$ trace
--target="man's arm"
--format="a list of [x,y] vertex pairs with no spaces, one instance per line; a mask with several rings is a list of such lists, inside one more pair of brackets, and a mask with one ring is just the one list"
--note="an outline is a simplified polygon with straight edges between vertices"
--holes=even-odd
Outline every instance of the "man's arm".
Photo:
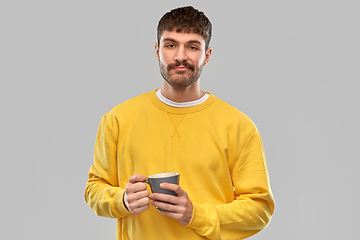
[[117,157],[117,134],[110,131],[107,125],[107,120],[108,114],[105,114],[101,120],[96,139],[94,153],[94,163],[91,167],[89,173],[89,179],[88,179],[85,191],[85,199],[89,206],[97,215],[112,218],[123,218],[131,213],[125,208],[123,196],[125,192],[124,188],[119,187],[118,180],[116,159]]
[[211,203],[192,203],[187,196],[186,192],[176,185],[168,184],[164,185],[163,188],[175,191],[178,195],[177,197],[160,194],[152,194],[150,197],[155,200],[160,200],[174,203],[174,205],[167,204],[157,201],[152,201],[152,205],[164,209],[161,213],[172,218],[189,227],[194,229],[199,235],[204,236],[210,239],[243,239],[251,236],[257,233],[266,227],[270,220],[274,210],[274,202],[270,188],[268,174],[260,135],[256,129],[249,137],[231,171],[232,178],[235,190],[234,192],[235,198],[232,202],[225,204],[215,205]]
[[260,135],[256,128],[248,137],[239,154],[234,164],[230,168],[230,172],[234,188],[234,200],[227,204],[214,205],[209,203],[201,204],[194,203],[194,215],[192,221],[188,226],[194,229],[201,235],[205,236],[211,239],[226,239],[243,239],[252,236],[265,228],[270,221],[272,215],[274,210],[274,202],[269,182],[267,167],[263,147]]

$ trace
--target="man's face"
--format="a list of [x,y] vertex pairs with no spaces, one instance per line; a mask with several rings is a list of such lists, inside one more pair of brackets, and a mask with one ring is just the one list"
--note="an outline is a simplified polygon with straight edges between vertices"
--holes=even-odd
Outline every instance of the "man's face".
[[201,74],[203,66],[204,66],[208,63],[211,53],[211,47],[205,53],[205,40],[201,35],[193,33],[185,33],[173,31],[164,31],[160,39],[159,46],[156,42],[155,45],[156,55],[159,62],[160,71],[162,76],[167,83],[176,88],[182,88],[190,86],[198,80]]

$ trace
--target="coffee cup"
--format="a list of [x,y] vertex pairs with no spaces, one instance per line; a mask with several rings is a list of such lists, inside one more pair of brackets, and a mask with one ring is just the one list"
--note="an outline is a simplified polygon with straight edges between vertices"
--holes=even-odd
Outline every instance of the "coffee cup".
[[169,172],[165,173],[161,173],[148,176],[146,181],[145,182],[150,185],[151,191],[153,193],[157,193],[166,194],[174,196],[177,196],[177,194],[173,191],[165,189],[162,189],[160,186],[161,183],[164,183],[179,184],[179,173],[173,172]]

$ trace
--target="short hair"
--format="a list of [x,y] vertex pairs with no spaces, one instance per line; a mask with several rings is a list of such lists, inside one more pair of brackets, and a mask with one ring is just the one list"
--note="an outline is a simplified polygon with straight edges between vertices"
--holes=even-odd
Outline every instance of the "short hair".
[[199,11],[191,6],[185,6],[187,7],[182,7],[174,9],[167,13],[163,15],[163,16],[159,21],[157,29],[157,36],[158,44],[160,44],[160,39],[162,35],[163,31],[171,31],[176,30],[174,31],[179,32],[194,33],[199,34],[204,37],[205,41],[205,52],[209,46],[212,33],[212,25],[210,21],[203,12]]

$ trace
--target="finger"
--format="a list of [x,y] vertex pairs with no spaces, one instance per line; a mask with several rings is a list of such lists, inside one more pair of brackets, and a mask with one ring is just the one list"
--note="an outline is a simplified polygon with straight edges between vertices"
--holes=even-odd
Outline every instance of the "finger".
[[144,191],[148,189],[147,188],[146,184],[141,182],[137,182],[137,183],[130,185],[126,188],[127,195],[128,194]]
[[188,207],[177,205],[168,204],[156,201],[155,202],[151,202],[151,204],[158,208],[158,211],[162,214],[176,220],[185,226],[187,226],[190,222],[192,218],[193,214],[192,205],[190,208]]
[[148,209],[149,209],[150,205],[149,207],[149,204],[145,204],[147,205],[140,206],[133,209],[132,210],[132,214],[136,215],[141,213]]
[[137,200],[133,202],[129,202],[129,206],[132,211],[133,213],[135,209],[145,207],[143,206],[148,206],[150,202],[150,200],[146,197],[144,198],[142,198]]
[[163,201],[168,202],[174,204],[178,204],[178,198],[174,196],[166,194],[154,193],[150,195],[150,198],[154,201]]
[[134,193],[133,193],[128,194],[127,192],[127,198],[128,202],[133,202],[143,198],[148,198],[149,194],[148,190],[143,191]]
[[137,175],[134,175],[129,178],[129,182],[134,184],[135,183],[140,182],[144,182],[146,179],[146,177],[140,174],[135,174]]
[[154,206],[158,208],[162,209],[166,211],[177,212],[176,207],[176,205],[167,203],[166,202],[156,201],[158,200],[153,200],[152,199],[151,204]]
[[179,196],[177,197],[182,196],[186,195],[186,193],[179,185],[175,184],[165,183],[161,183],[160,186],[163,189],[165,189],[173,191]]

